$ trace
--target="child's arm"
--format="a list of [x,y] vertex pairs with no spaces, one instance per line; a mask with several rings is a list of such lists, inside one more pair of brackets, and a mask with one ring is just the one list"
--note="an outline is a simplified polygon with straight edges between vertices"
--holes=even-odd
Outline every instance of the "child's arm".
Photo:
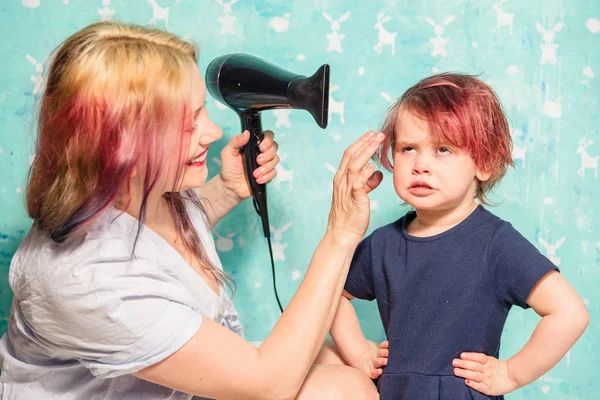
[[330,334],[340,353],[344,359],[349,365],[362,371],[374,380],[382,374],[382,367],[387,364],[388,350],[389,345],[387,341],[382,342],[379,347],[374,347],[372,343],[365,338],[360,327],[356,313],[350,301],[353,297],[349,293],[344,290],[340,300],[336,314],[330,330]]
[[571,285],[557,271],[549,273],[536,284],[527,299],[527,304],[542,317],[531,337],[524,347],[507,361],[501,361],[480,353],[461,353],[461,359],[453,361],[456,376],[465,377],[467,385],[485,394],[492,395],[502,395],[533,382],[557,364],[565,355],[581,335],[589,323],[589,316],[586,306]]

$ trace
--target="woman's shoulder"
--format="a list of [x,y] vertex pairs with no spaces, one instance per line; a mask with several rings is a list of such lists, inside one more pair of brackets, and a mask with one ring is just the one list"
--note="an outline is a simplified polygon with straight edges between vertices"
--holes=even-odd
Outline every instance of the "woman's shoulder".
[[[10,285],[16,295],[39,295],[43,293],[64,292],[70,288],[80,291],[82,285],[89,289],[95,285],[100,285],[104,280],[108,281],[118,275],[131,271],[134,265],[142,263],[149,264],[152,258],[147,253],[154,250],[142,240],[136,240],[137,226],[133,218],[114,210],[109,210],[97,218],[87,231],[70,237],[63,242],[57,243],[34,223],[12,259],[9,276]],[[134,255],[134,242],[136,251]]]

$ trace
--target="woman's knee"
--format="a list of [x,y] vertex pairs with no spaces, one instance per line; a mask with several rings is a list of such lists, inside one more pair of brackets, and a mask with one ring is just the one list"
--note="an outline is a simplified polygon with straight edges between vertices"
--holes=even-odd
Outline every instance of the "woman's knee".
[[351,367],[338,365],[320,365],[318,364],[313,366],[296,400],[328,399],[329,400],[379,400],[379,395],[376,388],[371,379],[357,369]]
[[328,339],[326,340],[316,358],[314,362],[316,364],[344,365],[348,365],[347,364],[341,355],[334,342]]
[[379,400],[379,394],[374,383],[368,376],[356,369],[348,367],[341,378],[338,387],[340,396],[339,397],[340,399],[349,400]]
[[[357,370],[356,378],[352,379],[356,387],[354,389],[356,392],[356,399],[375,400],[379,400],[379,394],[375,385],[369,377],[363,373]],[[350,398],[349,396],[344,398]]]

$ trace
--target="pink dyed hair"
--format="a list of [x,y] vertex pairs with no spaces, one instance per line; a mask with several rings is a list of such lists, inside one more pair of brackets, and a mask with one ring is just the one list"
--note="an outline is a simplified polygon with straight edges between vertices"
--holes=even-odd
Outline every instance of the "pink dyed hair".
[[405,110],[429,122],[431,135],[438,141],[446,141],[468,152],[478,168],[491,174],[487,181],[478,183],[477,190],[475,195],[482,204],[488,204],[487,195],[496,184],[501,180],[509,166],[513,166],[512,152],[512,141],[507,120],[498,97],[491,87],[472,75],[449,73],[442,73],[424,79],[408,89],[390,109],[381,129],[386,137],[374,157],[376,162],[389,171],[393,170],[391,154],[394,148],[396,123],[400,113]]
[[[57,243],[84,231],[107,209],[112,206],[126,211],[131,199],[129,184],[134,170],[143,178],[143,192],[139,215],[138,236],[144,223],[148,197],[160,178],[174,171],[175,181],[179,182],[190,136],[185,134],[193,123],[191,105],[192,93],[187,70],[190,63],[197,63],[198,51],[196,46],[167,32],[131,24],[101,22],[86,27],[67,38],[56,51],[49,69],[47,84],[41,102],[38,123],[38,137],[35,157],[30,170],[27,188],[27,206],[30,218]],[[189,200],[205,214],[199,196],[192,190],[179,193],[176,187],[164,195],[169,204],[176,227],[184,245],[219,282],[234,285],[230,277],[212,264],[188,215],[185,200]]]

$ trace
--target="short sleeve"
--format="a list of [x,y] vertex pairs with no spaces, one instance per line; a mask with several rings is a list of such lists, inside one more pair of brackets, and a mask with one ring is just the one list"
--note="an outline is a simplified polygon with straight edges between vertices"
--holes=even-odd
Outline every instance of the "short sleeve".
[[46,294],[43,298],[23,299],[20,304],[24,318],[32,331],[50,352],[58,357],[76,359],[97,377],[110,378],[133,373],[161,361],[177,351],[197,332],[202,322],[202,315],[193,309],[193,299],[183,284],[165,268],[161,268],[152,260],[137,260],[136,259],[84,265],[72,270],[70,274],[82,274],[76,279],[62,277],[65,283],[61,288]]
[[554,270],[558,271],[558,268],[531,243],[516,230],[510,223],[503,221],[497,229],[492,238],[488,250],[488,264],[497,299],[505,308],[509,308],[514,304],[524,309],[529,308],[526,301],[531,291],[537,282],[548,273]]
[[360,299],[369,300],[375,299],[375,294],[373,282],[373,277],[371,251],[372,234],[370,235],[358,245],[352,259],[349,271],[344,289],[353,296]]

